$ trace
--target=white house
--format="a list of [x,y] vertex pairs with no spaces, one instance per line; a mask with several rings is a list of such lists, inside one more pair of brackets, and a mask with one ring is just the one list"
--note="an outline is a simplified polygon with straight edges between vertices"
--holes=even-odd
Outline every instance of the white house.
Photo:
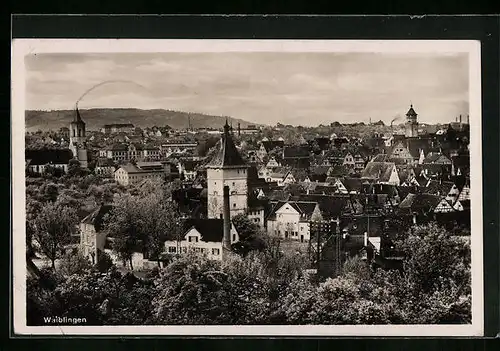
[[310,240],[310,227],[309,223],[314,213],[319,213],[319,205],[315,202],[299,202],[291,201],[285,202],[281,201],[276,204],[267,219],[267,231],[269,235],[272,235],[287,239],[297,240],[302,242],[306,242]]
[[[185,231],[183,236],[178,240],[169,240],[165,241],[165,252],[172,254],[183,254],[192,251],[207,255],[209,259],[219,260],[223,260],[223,219],[188,219],[184,224]],[[231,244],[233,244],[239,241],[239,236],[232,222],[230,234]]]

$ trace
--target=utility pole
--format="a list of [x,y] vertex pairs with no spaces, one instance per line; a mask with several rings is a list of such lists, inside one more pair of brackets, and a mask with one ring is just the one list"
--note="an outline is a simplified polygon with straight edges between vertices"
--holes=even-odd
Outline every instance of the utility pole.
[[336,220],[332,220],[332,223],[336,223],[335,234],[335,251],[336,249],[335,256],[335,272],[337,276],[340,275],[342,269],[341,254],[341,242],[340,221],[339,217],[337,217]]

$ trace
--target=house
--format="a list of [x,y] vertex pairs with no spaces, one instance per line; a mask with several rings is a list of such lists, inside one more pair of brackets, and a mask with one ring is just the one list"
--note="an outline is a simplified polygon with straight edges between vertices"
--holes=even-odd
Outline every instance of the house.
[[289,174],[291,168],[287,167],[277,167],[272,170],[269,175],[269,182],[276,182],[278,186],[283,186],[284,184],[285,177]]
[[415,194],[409,193],[401,202],[398,207],[398,213],[401,215],[407,215],[412,217],[414,224],[431,219],[431,215],[434,214],[437,207],[441,202],[442,198],[439,196],[431,194]]
[[197,176],[197,169],[199,165],[199,161],[189,160],[181,160],[178,164],[178,168],[180,176],[181,175],[183,175],[185,181],[186,180],[194,180]]
[[194,142],[168,142],[170,143],[165,143],[161,145],[160,150],[162,156],[165,157],[169,157],[173,154],[185,154],[194,152],[198,145],[198,143]]
[[124,133],[132,133],[135,129],[134,125],[132,124],[106,124],[101,128],[101,132],[105,134],[110,134],[123,132]]
[[270,157],[269,160],[266,165],[267,168],[272,168],[279,167],[280,165],[276,160],[276,158],[274,157]]
[[450,159],[441,153],[435,153],[431,152],[423,159],[422,164],[436,164],[451,165],[452,163]]
[[402,160],[403,163],[413,163],[414,161],[414,156],[411,154],[405,141],[398,141],[393,145],[388,154],[388,156],[392,159],[398,159]]
[[426,185],[425,193],[439,196],[445,199],[453,204],[459,198],[460,192],[458,188],[453,182],[447,181],[442,181],[432,180]]
[[145,179],[152,179],[163,180],[166,176],[170,176],[167,173],[170,167],[167,167],[163,164],[159,162],[147,162],[139,163],[139,162],[135,165],[130,163],[120,166],[114,173],[114,178],[117,183],[121,185],[126,186],[140,183]]
[[470,186],[467,184],[465,184],[462,188],[462,190],[461,190],[457,200],[462,202],[465,201],[470,201]]
[[99,158],[97,161],[94,171],[96,175],[99,175],[105,178],[113,178],[114,176],[115,169],[115,165],[112,159],[104,158]]
[[319,208],[317,202],[287,201],[279,201],[273,208],[266,220],[267,224],[267,231],[269,235],[274,235],[278,237],[287,239],[298,240],[302,242],[306,242],[310,240],[310,228],[309,223],[314,212],[319,214]]
[[67,149],[49,149],[31,150],[27,149],[25,152],[25,156],[27,171],[36,174],[44,174],[47,168],[48,167],[52,167],[60,170],[65,173],[68,171],[69,161],[74,158],[71,150]]
[[366,166],[361,175],[362,179],[373,181],[377,183],[400,185],[400,181],[397,170],[396,165],[392,162],[369,162]]
[[112,205],[101,205],[95,210],[81,221],[79,225],[80,233],[80,249],[83,256],[88,258],[93,264],[97,263],[98,257],[98,252],[104,252],[106,241],[106,234],[103,230],[105,216],[108,215],[112,208]]
[[289,170],[289,171],[286,175],[283,180],[283,184],[292,184],[302,182],[309,182],[311,181],[306,170],[305,169],[297,168],[293,168]]
[[161,158],[161,154],[160,149],[158,146],[150,145],[144,145],[142,148],[142,154],[138,154],[138,159],[141,159],[145,161],[149,161],[160,160]]
[[413,167],[405,165],[398,165],[396,166],[398,173],[398,175],[400,179],[400,185],[403,186],[411,186],[415,185],[419,186],[420,184],[416,178],[416,175]]
[[308,145],[300,146],[287,146],[283,148],[282,164],[292,167],[299,168],[309,168],[310,164],[310,153]]
[[[172,255],[183,254],[192,251],[207,255],[208,259],[218,260],[222,260],[224,255],[223,249],[224,223],[224,219],[188,219],[183,222],[183,235],[177,240],[169,240],[165,241],[165,252]],[[230,238],[232,244],[239,242],[239,236],[233,223],[231,223]]]
[[263,159],[268,156],[269,152],[277,148],[282,148],[286,145],[285,144],[283,140],[262,140],[260,144],[257,154],[261,160],[265,160]]

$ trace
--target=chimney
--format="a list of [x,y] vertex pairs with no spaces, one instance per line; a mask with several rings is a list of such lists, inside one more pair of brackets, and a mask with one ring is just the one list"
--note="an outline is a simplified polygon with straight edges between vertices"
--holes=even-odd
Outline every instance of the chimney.
[[459,123],[462,124],[462,116],[460,113],[459,118]]
[[469,115],[467,115],[467,124],[469,124]]
[[241,129],[240,122],[238,122],[238,135],[239,137],[241,133]]
[[224,186],[223,193],[223,249],[230,250],[231,246],[231,226],[230,215],[229,192],[229,186]]

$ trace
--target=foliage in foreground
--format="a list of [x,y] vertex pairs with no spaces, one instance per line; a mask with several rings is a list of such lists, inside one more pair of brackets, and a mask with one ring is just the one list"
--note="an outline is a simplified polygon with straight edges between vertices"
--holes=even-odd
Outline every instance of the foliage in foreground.
[[406,256],[403,272],[378,270],[374,271],[361,260],[356,258],[346,263],[342,275],[317,285],[309,280],[302,270],[301,258],[295,255],[287,255],[267,249],[261,252],[252,252],[243,257],[235,256],[223,262],[213,261],[194,254],[178,258],[162,270],[157,269],[144,279],[137,278],[131,274],[124,275],[113,268],[103,274],[92,268],[76,273],[72,270],[64,270],[53,277],[58,282],[54,291],[42,290],[32,278],[28,282],[28,323],[41,323],[37,315],[45,313],[70,317],[86,317],[91,324],[206,324],[446,324],[471,322],[470,255],[468,242],[448,235],[443,229],[432,225],[417,228],[399,245]]

